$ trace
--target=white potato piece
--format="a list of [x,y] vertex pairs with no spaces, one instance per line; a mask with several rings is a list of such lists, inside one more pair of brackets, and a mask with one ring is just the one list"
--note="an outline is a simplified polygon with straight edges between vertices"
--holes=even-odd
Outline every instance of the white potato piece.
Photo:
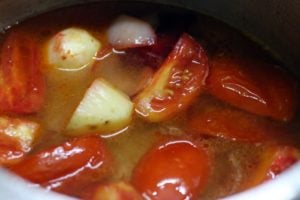
[[48,41],[46,48],[47,54],[47,59],[50,65],[53,65],[55,68],[63,70],[78,70],[83,68],[87,66],[93,62],[94,58],[101,47],[101,43],[88,32],[82,29],[73,27],[61,31]]
[[101,134],[105,133],[109,133],[120,130],[126,127],[131,122],[133,110],[133,104],[127,95],[113,87],[110,83],[101,78],[97,78],[91,85],[86,92],[83,98],[73,114],[66,128],[67,132],[66,134],[75,136],[92,132]]
[[139,19],[137,19],[133,17],[122,15],[115,20],[109,28],[107,32],[108,36],[108,40],[112,46],[118,49],[122,49],[138,47],[154,45],[156,38],[155,32],[151,26],[151,25],[146,22]]

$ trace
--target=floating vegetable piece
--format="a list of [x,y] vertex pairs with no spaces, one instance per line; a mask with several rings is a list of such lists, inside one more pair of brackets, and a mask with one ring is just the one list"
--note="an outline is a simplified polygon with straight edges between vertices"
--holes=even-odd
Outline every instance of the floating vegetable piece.
[[20,119],[16,119],[2,116],[0,119],[0,165],[9,165],[14,164],[22,160],[26,153],[28,153],[32,148],[35,141],[39,134],[39,127],[40,127],[37,123],[26,120]]
[[8,112],[24,114],[34,113],[40,110],[44,103],[45,83],[44,78],[40,70],[40,52],[37,44],[39,43],[24,31],[16,30],[9,33],[5,39],[1,50],[0,61],[0,112]]
[[108,36],[108,40],[113,47],[119,49],[123,49],[136,47],[149,46],[154,44],[156,39],[156,36],[154,31],[150,24],[141,20],[137,19],[133,17],[123,15],[119,17],[118,17],[109,28],[107,32]]
[[63,30],[51,38],[46,47],[47,54],[47,59],[48,63],[58,69],[65,70],[78,70],[83,68],[94,62],[94,58],[101,47],[101,43],[88,32],[82,29],[78,28],[69,28],[64,30]]
[[191,111],[188,122],[187,127],[187,131],[191,133],[207,135],[224,138],[232,140],[251,142],[256,142],[273,141],[289,134],[289,132],[285,125],[263,117],[255,115],[239,109],[233,107],[229,105],[222,104],[221,102],[202,102],[198,108]]
[[94,67],[93,72],[106,80],[111,83],[117,88],[125,93],[129,96],[134,96],[143,89],[152,78],[153,74],[153,69],[150,67],[142,65],[142,66],[135,63],[130,63],[122,62],[122,59],[126,59],[127,55],[124,56],[112,53],[104,59],[95,63]]
[[91,132],[107,133],[120,130],[128,126],[131,121],[133,109],[133,104],[130,100],[128,96],[123,93],[115,88],[104,79],[98,78],[92,84],[88,89],[85,94],[79,105],[76,109],[71,118],[66,128],[69,135],[75,136],[79,134]]
[[137,165],[133,173],[132,182],[138,191],[142,194],[145,199],[155,199],[159,200],[166,199],[195,199],[203,190],[207,183],[210,170],[210,162],[206,151],[200,147],[198,147],[189,141],[181,140],[176,141],[171,141],[150,150],[140,161]]
[[211,64],[211,72],[208,79],[208,86],[210,93],[218,98],[231,104],[239,108],[250,112],[256,114],[270,117],[274,119],[286,121],[292,118],[296,109],[297,103],[297,84],[295,80],[289,76],[286,72],[275,66],[247,59],[248,58],[240,58],[224,55],[222,56],[218,56],[212,59]]
[[136,112],[147,120],[153,122],[160,122],[169,119],[179,112],[187,108],[193,102],[203,89],[205,84],[209,69],[207,56],[203,49],[192,37],[187,34],[183,34],[168,57],[157,72],[155,73],[153,78],[149,85],[134,99]]
[[49,148],[40,152],[29,156],[19,163],[10,168],[13,172],[30,181],[39,184],[44,187],[50,189],[68,194],[73,194],[80,191],[73,191],[74,188],[78,188],[78,186],[86,184],[92,180],[101,180],[107,172],[110,165],[110,156],[101,138],[94,136],[90,136],[86,137],[80,137],[51,148]]

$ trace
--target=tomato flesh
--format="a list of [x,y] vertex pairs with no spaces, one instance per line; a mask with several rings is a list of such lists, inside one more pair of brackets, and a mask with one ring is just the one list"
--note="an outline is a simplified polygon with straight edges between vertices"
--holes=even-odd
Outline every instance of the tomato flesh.
[[189,116],[189,120],[187,126],[187,130],[191,133],[207,135],[233,140],[251,142],[256,142],[273,141],[281,136],[289,134],[288,128],[281,124],[277,123],[269,119],[255,115],[233,107],[228,105],[225,105],[220,102],[204,102],[197,110],[193,110]]
[[189,141],[181,140],[183,141],[171,141],[149,151],[138,164],[133,172],[132,183],[144,196],[150,199],[191,199],[196,197],[204,188],[207,182],[210,171],[209,166],[210,166],[208,156],[205,150],[199,147],[197,147]]
[[109,156],[102,140],[96,136],[86,136],[88,137],[77,138],[71,141],[69,141],[57,146],[29,156],[21,162],[10,168],[13,172],[30,181],[53,190],[69,194],[69,193],[80,192],[74,189],[91,181],[101,179],[105,173],[109,160]]
[[211,63],[211,72],[208,79],[208,87],[211,94],[222,100],[247,111],[256,114],[270,117],[277,120],[288,121],[293,117],[297,104],[296,100],[297,94],[297,85],[295,80],[287,75],[284,71],[275,66],[247,59],[248,58],[241,58],[225,55],[212,58]]
[[8,165],[13,164],[18,161],[23,157],[25,153],[22,149],[22,148],[20,144],[17,140],[4,134],[0,134],[0,164],[3,165]]
[[4,112],[25,113],[33,113],[39,111],[43,105],[45,89],[45,81],[39,68],[40,66],[40,53],[37,44],[39,43],[22,31],[15,31],[9,33],[3,44],[0,57],[0,111]]
[[171,52],[158,71],[154,75],[153,79],[147,87],[135,98],[136,108],[136,112],[147,120],[153,122],[163,121],[171,118],[178,112],[187,108],[195,99],[203,89],[208,72],[208,60],[205,52],[201,46],[193,38],[187,34],[183,34],[180,38]]

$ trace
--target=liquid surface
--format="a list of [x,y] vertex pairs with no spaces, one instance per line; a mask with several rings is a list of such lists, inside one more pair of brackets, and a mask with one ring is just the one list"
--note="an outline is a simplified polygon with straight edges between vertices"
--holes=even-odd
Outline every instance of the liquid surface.
[[[235,141],[212,137],[187,134],[185,129],[191,111],[201,108],[202,102],[220,102],[209,94],[203,94],[197,98],[196,102],[186,111],[182,112],[166,122],[158,123],[148,123],[136,115],[128,128],[116,133],[101,135],[115,159],[115,164],[112,169],[113,173],[109,181],[124,180],[130,182],[132,171],[142,156],[158,141],[162,138],[175,139],[191,139],[205,148],[214,160],[208,183],[203,193],[197,198],[206,200],[224,197],[240,191],[240,187],[248,177],[255,169],[259,156],[267,143],[251,143]],[[150,22],[160,30],[168,30],[176,32],[188,32],[202,44],[206,50],[209,58],[224,52],[236,53],[268,62],[273,62],[260,48],[231,28],[219,22],[207,17],[193,13],[187,13],[174,9],[161,7],[157,8],[153,5],[136,4],[132,7],[120,4],[117,10],[114,4],[95,4],[69,8],[51,12],[28,20],[20,24],[17,28],[24,29],[35,38],[38,38],[40,44],[44,44],[56,33],[63,29],[70,27],[79,27],[85,29],[101,41],[105,40],[105,31],[113,19],[120,14],[132,15]],[[64,135],[64,128],[85,92],[94,79],[101,76],[111,76],[98,70],[91,76],[83,70],[71,72],[59,71],[53,71],[46,65],[41,69],[46,77],[46,100],[41,111],[27,117],[31,120],[39,122],[42,126],[42,132],[40,138],[30,154],[33,154],[54,145],[60,144],[70,138]],[[132,58],[131,53],[126,51],[122,53],[115,52],[104,58],[98,58],[102,68],[108,68],[113,65],[119,65],[118,61],[128,67],[134,76],[136,69],[142,66],[144,61],[137,58]],[[299,139],[296,132],[299,130],[300,118],[296,116],[287,126],[292,127],[293,131],[286,137],[279,137],[275,139],[276,143],[287,145],[299,146]],[[227,103],[223,105],[230,107]],[[151,11],[155,9],[155,14]]]

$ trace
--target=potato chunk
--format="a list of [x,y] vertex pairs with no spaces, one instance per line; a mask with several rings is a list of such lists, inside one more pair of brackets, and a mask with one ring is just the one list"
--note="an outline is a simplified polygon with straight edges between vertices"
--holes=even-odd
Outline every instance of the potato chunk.
[[76,70],[81,69],[89,64],[93,62],[93,58],[101,47],[101,43],[89,33],[83,29],[75,28],[68,28],[58,33],[52,38],[50,40],[47,44],[46,48],[47,52],[47,57],[49,64],[54,66],[56,68],[64,70]]
[[132,116],[133,108],[133,104],[130,100],[128,96],[123,93],[115,88],[103,79],[97,78],[88,89],[85,94],[79,105],[76,109],[71,118],[66,128],[68,135],[78,135],[86,133],[91,132],[107,133],[119,130],[126,127],[130,123]]

